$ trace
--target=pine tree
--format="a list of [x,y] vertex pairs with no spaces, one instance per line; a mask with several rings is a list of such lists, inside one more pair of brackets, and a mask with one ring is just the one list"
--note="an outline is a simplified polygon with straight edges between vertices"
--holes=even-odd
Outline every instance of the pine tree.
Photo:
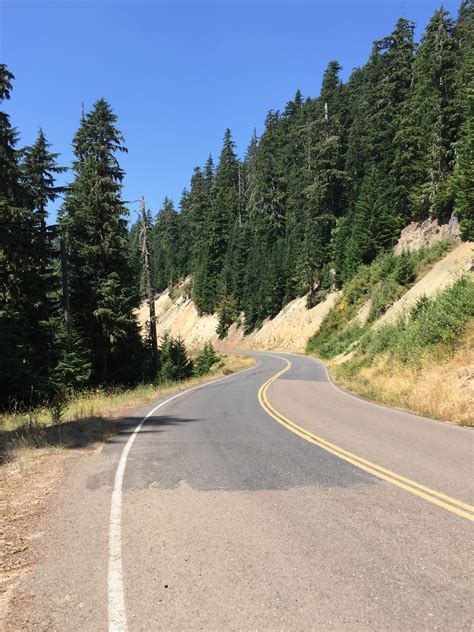
[[218,325],[216,331],[220,339],[225,338],[231,325],[237,320],[239,313],[236,299],[232,296],[225,296],[217,307]]
[[75,156],[73,167],[75,179],[68,189],[66,199],[61,211],[61,228],[67,239],[69,247],[69,257],[71,309],[73,320],[80,335],[91,352],[92,380],[102,383],[132,379],[132,372],[135,367],[121,366],[120,361],[124,355],[131,356],[138,352],[139,339],[133,310],[139,300],[127,250],[126,210],[121,199],[121,191],[124,174],[117,160],[116,152],[125,151],[122,135],[115,126],[117,118],[106,101],[100,98],[89,113],[83,114],[80,127],[74,138],[73,145]]
[[408,131],[420,166],[416,166],[416,171],[419,175],[410,196],[411,204],[414,210],[415,217],[422,218],[432,214],[443,217],[452,211],[452,195],[450,191],[449,175],[452,171],[454,160],[454,144],[456,140],[457,114],[454,105],[455,68],[456,58],[453,22],[445,10],[440,8],[432,17],[423,36],[417,53],[413,71],[413,88],[410,113],[412,124]]
[[457,50],[456,89],[455,101],[457,111],[460,115],[461,121],[460,131],[456,147],[457,151],[457,158],[454,173],[454,190],[456,206],[456,211],[460,219],[462,235],[464,239],[474,241],[474,235],[474,5],[472,0],[464,0],[461,5],[455,32],[455,39]]
[[56,186],[55,176],[66,171],[66,168],[56,165],[59,154],[50,152],[50,145],[47,141],[44,132],[40,129],[35,143],[31,146],[26,147],[21,151],[20,178],[26,196],[27,204],[33,218],[33,240],[31,245],[33,264],[36,270],[36,282],[29,292],[29,308],[27,314],[29,332],[36,350],[33,371],[37,374],[46,378],[50,369],[56,362],[54,335],[60,317],[59,300],[59,277],[57,268],[54,264],[54,245],[55,231],[47,228],[47,204],[56,200],[65,187]]
[[225,131],[223,147],[214,179],[212,195],[209,206],[206,210],[203,229],[205,239],[197,266],[196,281],[193,286],[193,294],[195,302],[201,310],[208,312],[213,311],[219,299],[219,291],[220,277],[232,231],[238,221],[239,211],[239,194],[238,190],[239,174],[239,165],[235,152],[235,146],[229,129]]
[[152,267],[155,291],[162,292],[166,287],[170,288],[178,282],[180,275],[179,254],[178,214],[175,209],[173,203],[170,199],[166,198],[157,216],[152,232]]
[[187,354],[186,348],[181,338],[175,339],[168,335],[165,335],[162,342],[160,352],[160,381],[165,382],[181,381],[191,376],[193,371],[193,364]]
[[195,359],[193,371],[194,375],[199,376],[205,375],[209,373],[213,366],[215,364],[220,360],[215,351],[210,341],[204,345],[202,350]]
[[[0,372],[2,376],[0,391],[0,405],[5,406],[15,402],[29,402],[33,403],[45,395],[46,388],[45,377],[37,374],[34,369],[38,351],[35,345],[35,333],[32,329],[34,307],[31,300],[40,279],[32,246],[35,242],[37,233],[34,214],[29,203],[29,199],[21,183],[20,167],[16,147],[18,135],[6,112],[0,112]],[[14,76],[4,64],[0,64],[0,103],[9,99]]]

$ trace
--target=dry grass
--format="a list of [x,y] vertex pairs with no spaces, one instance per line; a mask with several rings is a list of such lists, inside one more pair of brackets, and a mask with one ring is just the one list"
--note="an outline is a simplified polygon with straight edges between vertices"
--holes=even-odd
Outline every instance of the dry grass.
[[386,404],[408,409],[422,415],[452,422],[461,425],[474,426],[474,324],[470,324],[461,343],[450,357],[440,358],[434,353],[427,355],[418,369],[389,359],[386,355],[381,356],[369,367],[362,367],[356,372],[350,371],[347,366],[332,364],[330,368],[336,381],[361,395]]

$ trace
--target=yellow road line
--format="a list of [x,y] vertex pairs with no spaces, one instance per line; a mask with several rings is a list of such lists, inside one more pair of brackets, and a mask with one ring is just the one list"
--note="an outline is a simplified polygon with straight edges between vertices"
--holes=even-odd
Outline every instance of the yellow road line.
[[369,473],[453,513],[474,522],[474,507],[468,504],[450,497],[445,494],[429,488],[403,476],[399,475],[376,464],[360,457],[337,446],[314,434],[286,417],[272,406],[268,400],[267,391],[271,384],[291,368],[292,362],[284,358],[279,358],[286,361],[287,365],[261,386],[258,392],[258,400],[262,408],[274,419],[289,430],[311,443]]

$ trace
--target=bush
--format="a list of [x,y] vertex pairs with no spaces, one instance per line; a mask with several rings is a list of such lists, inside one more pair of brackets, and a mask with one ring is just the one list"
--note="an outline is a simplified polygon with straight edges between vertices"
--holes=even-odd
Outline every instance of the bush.
[[186,348],[183,342],[180,338],[175,339],[166,334],[163,339],[160,351],[160,361],[159,380],[163,382],[180,381],[188,378],[192,375],[193,369],[193,363],[188,357]]
[[469,320],[474,317],[474,283],[471,279],[464,277],[457,281],[453,286],[442,291],[436,297],[429,299],[424,296],[420,298],[407,317],[400,319],[396,324],[386,325],[375,331],[371,331],[363,337],[360,343],[360,349],[371,362],[377,354],[387,352],[403,363],[418,366],[425,351],[439,347],[446,353],[450,352],[456,345],[462,335]]
[[360,338],[365,329],[357,324],[355,324],[347,328],[330,336],[327,340],[323,341],[320,345],[314,344],[308,349],[316,353],[325,359],[330,359],[347,350],[350,345]]
[[403,252],[398,258],[394,273],[394,280],[402,286],[407,286],[414,282],[417,275],[416,271],[415,258],[411,253]]
[[[372,304],[367,324],[373,323],[397,300],[406,292],[407,288],[427,266],[440,259],[456,243],[451,240],[437,242],[433,246],[414,252],[404,252],[398,256],[390,252],[381,255],[370,264],[361,266],[353,278],[346,284],[342,296],[326,316],[319,331],[308,341],[307,350],[329,358],[348,349],[343,348],[344,343],[350,345],[366,331],[359,326],[351,323],[360,308],[369,298]],[[367,338],[364,344],[368,345],[371,338]]]
[[194,375],[201,376],[207,374],[211,369],[213,365],[219,361],[219,356],[215,352],[212,344],[209,342],[204,345],[204,347],[198,355],[195,360],[194,365]]

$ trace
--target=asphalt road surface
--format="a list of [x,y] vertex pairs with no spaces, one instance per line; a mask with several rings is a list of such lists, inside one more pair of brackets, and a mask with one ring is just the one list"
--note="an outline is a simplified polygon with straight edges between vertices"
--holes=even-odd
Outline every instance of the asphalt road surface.
[[123,424],[123,432],[93,456],[69,460],[67,477],[54,500],[54,512],[37,527],[41,555],[24,588],[24,609],[10,625],[14,629],[94,631],[183,630],[378,630],[470,630],[472,626],[473,569],[470,551],[473,512],[472,431],[365,402],[340,391],[328,381],[325,367],[305,357],[286,354],[258,353],[259,364],[248,370],[139,410]]

